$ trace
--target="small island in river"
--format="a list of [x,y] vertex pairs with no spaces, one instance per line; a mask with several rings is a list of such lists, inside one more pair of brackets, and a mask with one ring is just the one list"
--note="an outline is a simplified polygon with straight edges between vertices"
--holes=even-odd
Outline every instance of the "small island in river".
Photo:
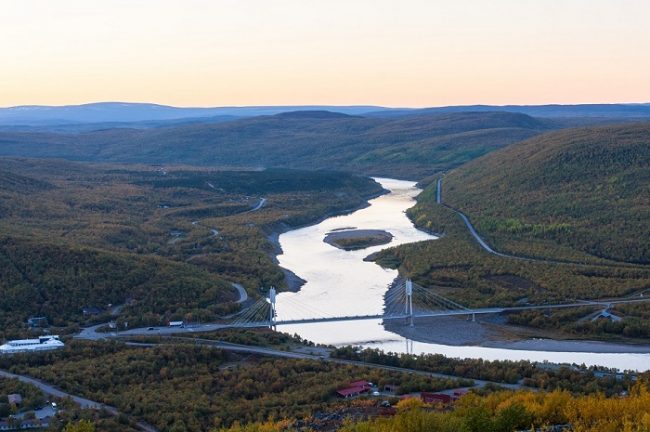
[[373,246],[390,243],[392,241],[393,235],[389,232],[382,230],[362,229],[358,230],[354,229],[350,230],[340,231],[340,230],[329,232],[325,237],[323,241],[333,246],[347,251],[364,249]]

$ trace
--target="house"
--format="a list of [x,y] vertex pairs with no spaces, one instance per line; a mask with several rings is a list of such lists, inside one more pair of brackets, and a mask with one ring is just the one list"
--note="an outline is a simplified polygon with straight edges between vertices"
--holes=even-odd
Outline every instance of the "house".
[[102,311],[100,308],[93,306],[89,306],[91,307],[84,307],[82,310],[83,315],[85,316],[98,315],[102,313]]
[[398,391],[398,386],[394,384],[386,384],[384,387],[384,392],[395,393]]
[[622,318],[612,313],[608,310],[604,310],[590,320],[593,322],[601,319],[609,320],[611,322],[618,322],[622,320]]
[[137,300],[133,298],[127,298],[125,302],[126,305],[129,306],[135,306],[137,304]]
[[15,407],[20,407],[22,403],[22,396],[19,394],[9,394],[7,397],[9,405],[11,405]]
[[10,431],[23,430],[40,429],[44,429],[48,427],[50,423],[50,418],[43,419],[36,419],[18,420],[14,419],[13,421],[0,421],[0,431]]
[[351,387],[359,386],[362,387],[367,387],[368,389],[372,388],[372,383],[364,380],[359,380],[357,381],[352,382],[348,385]]
[[370,382],[362,380],[358,380],[350,383],[347,387],[337,390],[337,395],[344,398],[348,398],[358,396],[371,390],[372,386]]
[[358,396],[363,393],[368,392],[368,389],[361,387],[345,387],[347,388],[340,389],[336,392],[340,397],[347,398]]
[[420,397],[423,402],[429,404],[448,404],[452,402],[452,398],[450,395],[438,393],[421,392]]
[[27,321],[27,323],[30,328],[47,327],[48,327],[48,321],[46,317],[30,317]]

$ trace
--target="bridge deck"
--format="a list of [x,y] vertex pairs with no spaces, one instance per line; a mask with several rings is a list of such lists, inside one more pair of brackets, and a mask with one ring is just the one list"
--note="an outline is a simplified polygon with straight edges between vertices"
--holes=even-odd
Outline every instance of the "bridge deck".
[[[553,309],[591,306],[606,306],[614,304],[636,303],[650,301],[650,298],[634,299],[604,300],[585,301],[563,304],[535,305],[529,305],[509,307],[468,309],[456,310],[445,310],[421,312],[415,312],[412,318],[477,315],[484,314],[493,314],[507,312],[513,312],[527,310]],[[407,314],[393,314],[389,315],[377,314],[372,315],[364,315],[333,317],[309,318],[289,320],[279,320],[272,324],[277,326],[284,325],[349,321],[370,320],[380,319],[385,320],[407,319],[411,316]],[[269,325],[268,321],[261,322],[252,322],[243,324],[233,325],[233,327],[265,327]]]

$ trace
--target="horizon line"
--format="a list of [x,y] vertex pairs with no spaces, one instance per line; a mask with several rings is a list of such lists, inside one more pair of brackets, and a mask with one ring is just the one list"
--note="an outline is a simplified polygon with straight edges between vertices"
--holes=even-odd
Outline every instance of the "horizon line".
[[650,105],[650,100],[641,102],[577,102],[527,103],[517,103],[497,104],[483,103],[461,104],[435,105],[407,106],[395,106],[358,103],[360,104],[320,104],[316,103],[300,104],[233,105],[210,105],[196,106],[172,105],[155,102],[131,101],[118,101],[105,100],[103,101],[97,101],[76,103],[57,105],[35,104],[29,104],[0,106],[0,109],[25,108],[29,107],[38,108],[52,108],[79,107],[91,105],[108,104],[143,105],[160,106],[160,107],[184,109],[205,109],[228,108],[234,109],[243,108],[272,108],[295,107],[299,108],[308,107],[344,107],[346,108],[363,107],[389,109],[409,109],[414,110],[432,108],[469,107],[479,106],[494,107],[515,107],[519,106],[523,107],[564,106],[605,105]]

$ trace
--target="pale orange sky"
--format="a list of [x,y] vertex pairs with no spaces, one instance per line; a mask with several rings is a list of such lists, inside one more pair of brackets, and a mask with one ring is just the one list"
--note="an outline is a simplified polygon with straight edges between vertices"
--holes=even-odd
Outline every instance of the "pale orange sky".
[[390,106],[432,106],[483,103],[490,104],[527,104],[609,102],[650,102],[650,0],[260,0],[0,0],[0,106],[31,104],[69,104],[102,101],[152,102],[182,106],[321,104],[372,104]]

